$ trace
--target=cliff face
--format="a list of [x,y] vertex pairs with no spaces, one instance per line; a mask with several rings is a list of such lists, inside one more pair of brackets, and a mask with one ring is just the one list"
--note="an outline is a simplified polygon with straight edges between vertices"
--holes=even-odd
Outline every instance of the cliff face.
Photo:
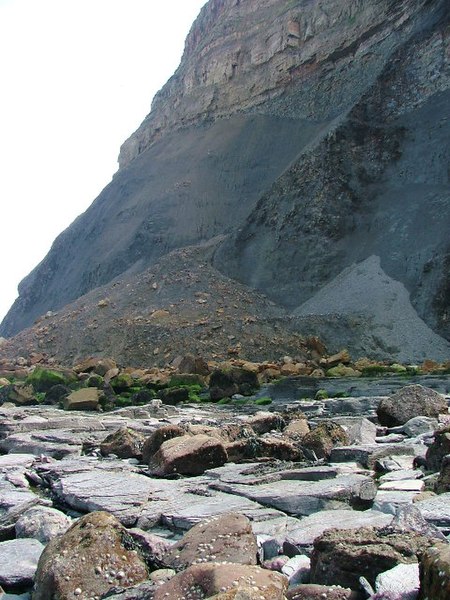
[[[385,329],[396,330],[395,309],[383,321],[370,310],[371,298],[354,290],[360,305],[344,306],[327,295],[327,303],[321,295],[336,286],[362,285],[353,265],[370,274],[379,291],[390,281],[398,282],[396,299],[411,303],[412,314],[449,339],[450,194],[449,189],[449,9],[446,0],[325,0],[209,0],[192,27],[179,69],[154,99],[151,113],[120,149],[120,170],[90,208],[58,237],[46,258],[19,286],[20,296],[1,325],[0,335],[12,336],[49,310],[57,310],[99,286],[113,286],[117,298],[118,277],[134,278],[178,248],[199,245],[219,236],[216,250],[205,259],[225,276],[266,294],[300,321],[298,327],[309,331],[314,322],[325,336],[336,315],[361,315],[369,328],[371,322],[386,353],[395,353],[401,341],[385,344]],[[431,337],[428,348],[436,347],[442,357],[450,346]],[[411,340],[411,356],[419,356],[414,347],[420,340]],[[371,341],[366,352],[376,352],[376,342]],[[124,313],[133,301],[120,303]]]

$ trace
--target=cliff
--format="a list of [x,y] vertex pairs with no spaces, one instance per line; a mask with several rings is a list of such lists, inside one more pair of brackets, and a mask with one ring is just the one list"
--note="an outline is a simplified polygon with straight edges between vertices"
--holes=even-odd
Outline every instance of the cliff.
[[[419,358],[435,350],[436,357],[448,355],[449,321],[450,205],[449,180],[449,7],[442,0],[373,0],[209,0],[191,29],[179,68],[154,99],[151,113],[121,148],[118,173],[89,209],[58,237],[46,258],[19,286],[20,296],[1,325],[0,335],[12,336],[48,311],[59,310],[98,288],[120,294],[120,281],[131,281],[179,249],[198,246],[214,238],[214,251],[202,259],[229,282],[268,295],[278,306],[283,319],[301,332],[320,331],[332,346],[345,341],[359,352]],[[407,339],[399,333],[407,326],[397,323],[398,309],[371,306],[371,294],[356,294],[360,305],[344,306],[330,294],[326,303],[320,302],[322,289],[369,264],[378,291],[389,281],[399,284],[395,297],[410,306],[413,331],[428,327],[429,341],[421,347],[422,334]],[[335,325],[339,317],[360,319],[352,337]],[[132,300],[119,302],[124,315],[132,310]],[[362,286],[360,278],[349,276],[348,285]],[[77,353],[89,352],[88,342],[77,345]],[[372,327],[370,343],[360,342]],[[386,332],[399,329],[393,342]]]

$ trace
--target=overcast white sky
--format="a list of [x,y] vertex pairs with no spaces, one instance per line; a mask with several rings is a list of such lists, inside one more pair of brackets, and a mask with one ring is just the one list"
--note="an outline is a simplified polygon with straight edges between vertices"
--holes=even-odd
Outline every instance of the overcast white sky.
[[47,253],[55,237],[89,206],[117,170],[117,158],[120,145],[138,126],[150,109],[152,98],[174,71],[180,60],[187,32],[206,0],[0,0],[0,321],[17,295],[17,285]]

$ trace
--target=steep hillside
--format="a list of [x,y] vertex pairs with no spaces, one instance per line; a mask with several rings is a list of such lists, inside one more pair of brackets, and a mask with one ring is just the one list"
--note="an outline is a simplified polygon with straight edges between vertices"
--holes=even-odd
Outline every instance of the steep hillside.
[[[277,317],[284,321],[287,337],[293,329],[311,334],[314,323],[331,347],[347,342],[356,353],[389,354],[417,359],[434,350],[437,359],[450,354],[450,345],[426,327],[450,339],[449,309],[450,277],[449,111],[449,9],[446,0],[373,0],[209,0],[192,27],[179,69],[154,99],[151,113],[121,148],[118,173],[89,209],[58,237],[48,255],[20,285],[20,295],[0,327],[0,335],[10,336],[31,325],[40,315],[60,309],[102,286],[101,295],[114,293],[123,318],[133,313],[133,300],[121,281],[133,285],[162,264],[171,271],[173,251],[222,236],[204,261],[206,278],[222,273],[230,285],[256,289],[279,304]],[[371,265],[370,257],[377,257],[381,275],[399,285],[398,297],[410,316],[411,336],[396,337],[397,347],[383,333],[383,319],[371,305],[370,297],[356,294],[361,304],[342,307],[339,301],[320,303],[320,291],[353,265]],[[103,351],[91,339],[76,333],[72,323],[70,331],[75,354]],[[337,324],[340,316],[359,323],[351,335]],[[95,328],[113,337],[109,323],[99,315]],[[143,293],[140,310],[154,306],[151,296]],[[58,323],[62,338],[70,318]],[[270,321],[271,317],[262,303],[261,314]],[[370,336],[369,344],[360,343],[364,333]]]

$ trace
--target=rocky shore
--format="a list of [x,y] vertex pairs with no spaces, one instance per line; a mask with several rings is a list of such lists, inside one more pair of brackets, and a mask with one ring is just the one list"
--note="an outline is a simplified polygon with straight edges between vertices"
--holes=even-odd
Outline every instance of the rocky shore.
[[[70,369],[39,363],[36,357],[3,364],[0,396],[0,582],[6,599],[61,600],[78,599],[145,600],[229,599],[252,600],[364,600],[445,600],[450,595],[450,419],[448,408],[450,380],[443,365],[433,365],[436,391],[413,381],[411,367],[377,365],[385,383],[366,395],[333,397],[323,388],[306,398],[297,395],[306,380],[343,386],[344,377],[320,379],[286,373],[297,363],[286,359],[270,365],[230,364],[213,367],[199,357],[185,356],[168,369],[145,373],[119,368],[107,359],[89,359]],[[341,369],[357,370],[343,351]],[[330,370],[337,357],[322,357],[322,368]],[[394,393],[387,393],[386,373],[391,373]],[[268,384],[270,368],[277,377]],[[286,375],[280,381],[278,371],[284,368]]]

